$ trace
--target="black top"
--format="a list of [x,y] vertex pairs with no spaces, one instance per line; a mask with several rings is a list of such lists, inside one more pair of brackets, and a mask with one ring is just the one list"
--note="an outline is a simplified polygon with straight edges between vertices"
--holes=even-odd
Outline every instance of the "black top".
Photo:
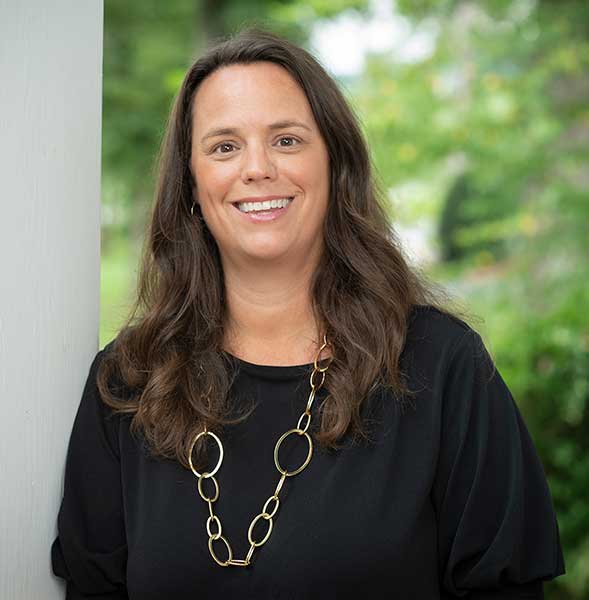
[[[198,494],[196,476],[175,462],[148,458],[140,443],[129,434],[129,416],[106,419],[109,412],[98,396],[94,378],[105,347],[93,361],[74,424],[67,456],[64,495],[58,519],[58,536],[52,547],[53,573],[67,580],[68,598],[154,600],[211,598],[342,598],[362,593],[365,597],[425,600],[458,597],[473,599],[543,598],[541,581],[565,573],[557,523],[542,466],[516,404],[478,334],[464,322],[422,306],[413,311],[401,364],[410,388],[418,394],[402,411],[398,400],[381,391],[373,394],[364,409],[373,443],[360,445],[345,437],[341,451],[323,451],[316,442],[309,467],[285,481],[270,539],[254,552],[251,566],[218,566],[208,552],[206,526],[208,507]],[[226,455],[216,476],[221,492],[214,509],[237,559],[244,559],[248,550],[247,529],[279,482],[273,454],[277,438],[295,426],[308,398],[311,365],[281,367],[257,365],[239,359],[239,373],[232,388],[234,394],[255,398],[258,405],[245,422],[227,428],[221,437]],[[214,545],[222,561],[227,555],[221,542]],[[298,467],[285,454],[286,468]],[[256,526],[256,540],[267,530]],[[308,447],[299,439],[304,457]]]

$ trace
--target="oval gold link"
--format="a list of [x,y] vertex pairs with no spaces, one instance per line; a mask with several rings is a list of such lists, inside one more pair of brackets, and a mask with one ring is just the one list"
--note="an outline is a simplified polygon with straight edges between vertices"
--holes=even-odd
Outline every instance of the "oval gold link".
[[310,413],[315,396],[316,392],[313,388],[309,395],[309,396],[305,410],[305,412],[309,412]]
[[321,366],[317,363],[319,362],[317,358],[315,359],[314,364],[314,370],[320,373],[325,373],[328,369],[330,365],[333,360],[333,357],[328,357],[324,359],[320,359],[323,361],[327,361],[327,363],[325,366]]
[[318,362],[322,351],[326,348],[331,346],[327,341],[325,334],[324,337],[324,341],[318,352],[316,357],[314,361],[314,369],[319,372],[324,373],[329,367],[334,357],[329,357],[322,360],[328,360],[327,365],[323,367],[319,367]]
[[278,496],[278,495],[281,490],[283,485],[286,478],[286,476],[283,472],[281,475],[281,477],[276,487],[275,491],[273,495]]
[[[287,476],[292,476],[297,474],[303,470],[309,463],[311,459],[313,448],[313,444],[309,434],[298,429],[291,429],[283,434],[279,439],[275,447],[274,456],[275,464],[279,472]],[[290,472],[282,468],[279,462],[278,454],[280,446],[285,438],[293,433],[304,436],[307,440],[309,447],[308,454],[303,464],[297,469]]]
[[211,517],[215,516],[214,515],[212,506],[212,502],[210,501],[208,501],[209,512]]
[[[208,535],[215,540],[220,538],[222,534],[222,527],[221,522],[215,514],[206,519],[206,527]],[[216,533],[211,533],[210,529],[210,525],[213,521],[217,524],[218,530]]]
[[325,333],[323,337],[323,342],[317,354],[317,356],[320,356],[321,352],[330,344],[327,342],[327,338]]
[[315,366],[316,370],[321,373],[325,373],[329,367],[333,359],[334,358],[330,357],[327,359],[323,359],[329,361],[327,365],[324,367]]
[[[308,428],[310,424],[311,416],[311,414],[306,411],[304,412],[303,412],[299,418],[297,425],[297,429],[299,429],[303,431],[303,432],[307,432]],[[304,427],[301,426],[301,422],[304,417],[305,419],[305,416],[307,420],[306,423]]]
[[215,553],[213,546],[213,541],[217,541],[213,539],[214,538],[209,537],[208,544],[209,550],[215,562],[221,566],[228,566],[230,562],[233,558],[233,553],[228,541],[221,535],[218,539],[222,541],[225,545],[228,551],[228,557],[226,561],[221,561]]
[[256,547],[254,544],[251,544],[250,548],[246,557],[246,562],[250,563],[252,556]]
[[[206,478],[214,476],[222,464],[224,451],[222,443],[218,436],[212,432],[207,430],[205,426],[205,429],[197,434],[193,440],[190,447],[188,456],[189,460],[189,464],[192,471],[198,478],[202,477],[206,477]],[[198,473],[195,469],[192,460],[192,456],[195,444],[199,438],[204,435],[208,435],[212,437],[216,441],[219,448],[219,458],[217,464],[214,469],[210,473],[206,472],[202,474]]]
[[320,373],[321,377],[321,380],[319,384],[315,384],[314,379],[315,374],[320,372],[318,370],[314,370],[311,375],[310,380],[310,384],[312,388],[312,389],[316,391],[322,387],[325,380],[326,375],[324,371]]
[[[214,476],[210,476],[205,471],[200,478],[199,476],[198,483],[198,492],[202,499],[208,502],[214,502],[218,499],[219,495],[219,487],[217,482]],[[205,478],[209,478],[213,481],[215,488],[215,494],[213,498],[210,498],[205,495],[202,489],[202,483]]]
[[269,523],[268,530],[266,534],[263,539],[259,542],[255,542],[252,538],[253,529],[257,521],[261,518],[265,518],[263,514],[258,514],[252,521],[249,527],[248,532],[248,539],[249,543],[255,546],[260,546],[264,544],[267,540],[272,532],[273,526],[273,520],[274,519],[270,518],[264,519]]
[[[263,509],[262,514],[266,519],[274,517],[278,509],[280,501],[277,495],[273,495],[268,498],[265,503]],[[271,513],[268,513],[267,507],[269,502],[273,501],[276,503]]]

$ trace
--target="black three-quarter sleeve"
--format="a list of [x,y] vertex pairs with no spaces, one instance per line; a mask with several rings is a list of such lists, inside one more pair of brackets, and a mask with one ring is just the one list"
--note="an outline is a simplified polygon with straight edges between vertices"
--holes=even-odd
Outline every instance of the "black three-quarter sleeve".
[[127,598],[126,585],[126,568],[127,554],[121,486],[120,458],[118,452],[118,424],[99,396],[95,380],[103,349],[96,356],[91,366],[74,423],[68,447],[63,497],[58,516],[58,536],[51,547],[52,571],[67,582],[67,600],[75,600],[87,598],[117,600]]
[[469,328],[456,345],[448,364],[443,393],[443,407],[439,459],[433,491],[434,504],[438,519],[438,556],[443,598],[462,597],[479,600],[522,598],[543,598],[543,581],[564,573],[564,564],[557,523],[544,471],[528,431],[511,394],[488,353],[478,333]]

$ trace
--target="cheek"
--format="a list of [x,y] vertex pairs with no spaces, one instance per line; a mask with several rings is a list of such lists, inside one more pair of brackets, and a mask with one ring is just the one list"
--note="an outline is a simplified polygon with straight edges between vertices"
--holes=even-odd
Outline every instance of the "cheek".
[[316,193],[318,202],[319,200],[327,204],[329,192],[329,180],[330,176],[329,172],[328,163],[326,159],[323,155],[319,155],[309,167],[308,174],[308,180],[311,187]]
[[291,157],[282,167],[282,174],[289,178],[293,183],[298,183],[309,192],[314,193],[322,193],[328,184],[329,173],[327,160],[322,152],[312,152],[299,157]]
[[213,167],[211,168],[203,168],[197,171],[196,182],[197,180],[197,191],[199,199],[202,203],[213,202],[223,198],[229,188],[229,178],[223,169]]
[[328,170],[329,160],[326,148],[322,147],[317,147],[314,152],[308,156],[307,165],[307,171],[313,179],[315,184],[319,186],[324,185],[327,177],[328,177]]

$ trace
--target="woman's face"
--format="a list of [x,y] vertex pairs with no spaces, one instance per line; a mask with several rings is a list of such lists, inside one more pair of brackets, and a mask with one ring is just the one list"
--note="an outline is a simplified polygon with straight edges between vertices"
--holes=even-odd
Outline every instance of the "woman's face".
[[[318,258],[323,248],[322,227],[327,210],[329,191],[329,160],[327,150],[316,124],[305,93],[287,71],[278,65],[267,61],[250,64],[222,67],[206,78],[201,84],[194,98],[192,141],[190,167],[196,182],[195,199],[200,205],[203,217],[217,243],[223,260],[238,264],[244,260],[268,261],[285,259],[304,262]],[[268,207],[261,202],[268,196],[278,199],[292,198],[285,208],[276,207],[260,211],[254,209]]]

